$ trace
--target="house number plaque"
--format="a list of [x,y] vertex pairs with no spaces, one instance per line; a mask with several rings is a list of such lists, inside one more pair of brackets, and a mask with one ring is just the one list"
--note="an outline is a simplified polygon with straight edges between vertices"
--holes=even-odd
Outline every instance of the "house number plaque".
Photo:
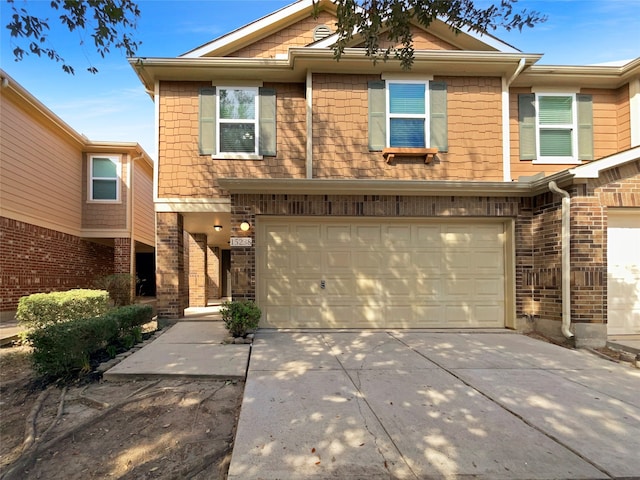
[[230,240],[230,246],[233,247],[251,247],[252,245],[252,238],[250,237],[231,237]]

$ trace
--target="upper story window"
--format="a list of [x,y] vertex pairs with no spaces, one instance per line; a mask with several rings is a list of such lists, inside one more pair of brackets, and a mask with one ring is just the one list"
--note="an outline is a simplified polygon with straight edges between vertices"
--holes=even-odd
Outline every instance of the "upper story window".
[[219,140],[216,154],[238,153],[257,154],[258,150],[257,120],[259,107],[257,102],[258,94],[258,88],[243,88],[219,87],[217,98],[217,136]]
[[369,151],[381,151],[387,147],[410,148],[436,148],[441,152],[448,151],[447,98],[447,85],[443,82],[428,80],[383,80],[368,82],[369,131]]
[[89,185],[89,201],[112,202],[116,202],[120,200],[119,196],[120,186],[120,162],[118,156],[100,156],[94,155],[89,157],[90,180]]
[[242,159],[258,159],[264,156],[276,156],[276,93],[274,89],[253,87],[218,86],[200,89],[199,124],[199,154],[209,154],[215,158]]
[[429,109],[426,84],[422,83],[387,83],[387,90],[388,112],[387,118],[388,124],[387,133],[388,137],[387,144],[391,147],[427,147],[429,142],[429,120],[426,113]]
[[532,160],[536,163],[560,163],[565,164],[578,163],[583,160],[593,160],[592,96],[572,93],[536,93],[519,95],[520,149],[520,159],[525,160]]

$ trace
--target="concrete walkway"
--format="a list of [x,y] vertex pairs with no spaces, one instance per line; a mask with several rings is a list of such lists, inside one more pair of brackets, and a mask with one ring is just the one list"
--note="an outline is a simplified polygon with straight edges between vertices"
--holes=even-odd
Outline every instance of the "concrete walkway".
[[259,331],[253,349],[228,479],[392,479],[573,479],[640,478],[640,370],[605,360],[587,352],[570,350],[512,333],[438,333],[414,331],[296,332]]
[[228,335],[223,322],[197,319],[192,321],[181,321],[168,328],[166,332],[104,373],[103,378],[108,381],[119,381],[154,378],[166,376],[188,378],[245,379],[251,345],[226,345],[221,342]]

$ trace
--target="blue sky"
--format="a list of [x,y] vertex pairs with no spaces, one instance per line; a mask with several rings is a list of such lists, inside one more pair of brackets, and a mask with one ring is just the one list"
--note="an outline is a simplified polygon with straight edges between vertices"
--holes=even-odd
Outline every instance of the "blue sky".
[[[69,33],[54,23],[55,13],[49,9],[49,0],[15,0],[15,6],[27,6],[32,14],[48,15],[52,27],[51,42],[76,70],[74,77],[61,71],[60,65],[43,58],[30,56],[19,62],[14,62],[9,31],[4,27],[10,14],[10,9],[5,0],[0,0],[0,16],[3,28],[0,37],[0,66],[73,128],[93,140],[139,142],[155,159],[154,130],[154,106],[123,54],[115,50],[104,60],[88,46],[80,46],[81,38],[77,32]],[[640,57],[640,0],[520,0],[518,5],[529,10],[537,10],[549,16],[548,21],[532,29],[512,32],[496,31],[494,35],[526,53],[544,53],[539,64],[572,65],[602,63]],[[175,57],[291,3],[286,0],[138,0],[141,12],[136,39],[142,42],[137,56],[154,57]],[[84,71],[90,65],[97,67],[100,73],[94,75]]]

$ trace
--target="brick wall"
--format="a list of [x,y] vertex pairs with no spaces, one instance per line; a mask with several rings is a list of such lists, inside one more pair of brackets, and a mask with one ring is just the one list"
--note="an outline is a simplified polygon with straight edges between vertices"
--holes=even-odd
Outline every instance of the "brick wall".
[[221,294],[220,264],[221,256],[221,251],[219,247],[207,247],[207,284],[208,294],[210,298],[220,298]]
[[158,302],[158,318],[163,319],[177,319],[183,316],[184,310],[188,304],[188,284],[185,278],[185,253],[183,219],[182,215],[175,213],[165,213],[161,212],[156,214],[157,229],[156,246],[157,255],[156,276],[156,290]]
[[1,217],[0,222],[0,298],[2,311],[15,310],[20,297],[34,293],[68,290],[74,288],[91,288],[94,279],[113,273],[114,257],[114,249],[73,236],[45,228]]
[[189,272],[189,307],[204,307],[207,305],[208,295],[207,289],[208,285],[207,278],[207,234],[195,233],[188,236],[189,245],[188,250]]

